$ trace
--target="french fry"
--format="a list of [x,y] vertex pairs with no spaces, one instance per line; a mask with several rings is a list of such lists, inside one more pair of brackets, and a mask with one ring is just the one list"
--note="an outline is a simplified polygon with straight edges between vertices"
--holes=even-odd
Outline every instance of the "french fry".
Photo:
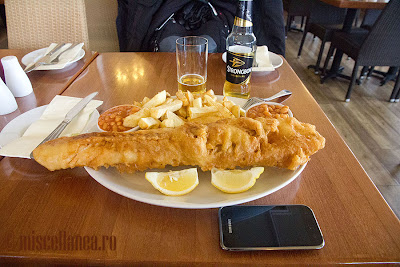
[[241,117],[245,117],[246,113],[244,109],[240,108],[240,115]]
[[176,94],[177,98],[183,102],[183,106],[189,106],[189,102],[188,99],[184,93],[180,90],[178,90]]
[[141,118],[148,117],[150,116],[150,109],[146,108],[143,108],[137,112],[126,117],[123,122],[123,126],[128,127],[134,127],[138,126],[138,123]]
[[133,105],[140,107],[142,107],[142,103],[138,102],[139,101],[135,101],[134,100]]
[[162,120],[160,127],[165,128],[173,128],[178,127],[174,124],[176,123],[171,119],[167,119],[163,121]]
[[186,91],[186,95],[185,93],[187,100],[188,98],[189,106],[193,106],[193,102],[194,98],[192,93],[190,91]]
[[218,112],[219,111],[217,107],[213,106],[209,107],[204,107],[200,108],[190,107],[189,110],[189,117],[190,119],[194,119],[203,116],[208,115],[212,113]]
[[225,107],[221,104],[218,106],[217,107],[222,117],[227,118],[232,118],[236,117],[231,113],[233,112],[230,111]]
[[150,99],[150,97],[149,99],[146,95],[146,97],[144,97],[141,103],[141,107],[142,106],[147,103]]
[[188,115],[187,106],[182,106],[177,112],[176,110],[176,114],[181,117],[183,118],[187,118]]
[[217,98],[215,95],[214,91],[211,89],[207,91],[204,95],[204,96],[207,95],[211,97],[214,101],[218,99]]
[[178,127],[184,124],[186,120],[199,122],[203,123],[216,121],[220,119],[245,116],[245,111],[226,97],[219,101],[212,88],[206,92],[195,98],[193,94],[189,91],[184,92],[179,90],[176,93],[176,99],[171,97],[169,93],[164,90],[155,95],[153,98],[144,97],[141,103],[135,101],[134,104],[142,108],[141,110],[129,116],[124,119],[123,125],[127,127],[135,127],[138,125],[143,129],[148,129],[158,127]]
[[162,91],[158,93],[151,99],[146,103],[143,106],[143,108],[150,108],[155,107],[162,104],[166,101],[166,95],[167,95],[165,90]]
[[211,89],[209,90],[204,94],[210,95],[208,96],[214,97],[215,95],[214,91]]
[[237,118],[241,117],[240,116],[240,107],[237,105],[233,105],[231,109],[231,113]]
[[184,120],[177,115],[171,111],[167,111],[166,113],[167,119],[173,121],[174,128],[175,127],[182,126],[185,122]]
[[160,117],[159,120],[162,121],[166,119],[167,119],[166,113]]
[[138,123],[139,127],[142,129],[148,129],[159,128],[160,122],[160,121],[151,117],[144,117],[146,118],[141,118]]
[[173,102],[175,100],[171,98],[167,98],[166,100],[162,105],[168,104]]
[[166,103],[156,107],[150,109],[150,113],[152,118],[158,119],[162,116],[168,111],[172,111],[173,112],[179,110],[182,106],[182,101],[178,99],[174,100],[169,103]]
[[217,102],[210,96],[207,94],[206,95],[205,93],[204,98],[205,103],[206,103],[210,106],[216,106]]
[[225,118],[229,118],[233,117],[232,113],[225,107],[221,104],[212,99],[209,95],[205,95],[205,101],[210,105],[208,106],[216,107],[221,114],[221,116]]
[[174,128],[169,126],[170,123],[168,119],[163,119],[165,120],[162,120],[160,124],[160,128]]
[[232,109],[235,105],[234,103],[229,100],[224,100],[222,103],[224,107],[225,107],[229,110],[231,111]]
[[193,101],[193,107],[200,108],[202,107],[202,101],[201,97],[197,97],[199,98],[195,98]]

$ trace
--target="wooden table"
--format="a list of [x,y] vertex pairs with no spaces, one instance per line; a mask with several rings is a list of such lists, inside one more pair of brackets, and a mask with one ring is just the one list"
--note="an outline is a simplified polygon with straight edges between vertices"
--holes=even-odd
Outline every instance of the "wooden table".
[[[219,245],[217,209],[191,210],[160,207],[138,202],[112,192],[95,181],[82,168],[50,172],[31,160],[7,158],[0,161],[0,215],[0,260],[4,263],[96,264],[151,265],[218,265],[244,264],[253,266],[271,264],[311,264],[389,262],[400,262],[400,223],[333,126],[310,94],[285,60],[283,65],[276,71],[267,75],[252,75],[252,95],[269,96],[283,89],[290,89],[294,95],[286,102],[299,120],[315,124],[318,130],[327,140],[326,147],[314,155],[302,174],[290,184],[274,193],[247,204],[306,204],[314,210],[327,244],[320,250],[296,251],[230,252],[222,250]],[[131,102],[165,89],[174,94],[177,88],[175,55],[167,53],[106,53],[98,56],[80,76],[64,91],[64,95],[82,97],[93,91],[100,91],[98,98],[104,101],[101,111],[112,106]],[[61,248],[54,250],[19,250],[20,240],[40,236],[51,240],[58,236],[61,240],[64,235],[85,237],[108,241],[104,250],[65,250]],[[225,76],[225,66],[221,59],[221,54],[210,54],[207,87],[221,94]],[[115,240],[115,247],[111,246],[109,240]]]
[[[389,0],[319,0],[321,1],[334,6],[341,8],[347,8],[347,11],[342,30],[346,32],[350,32],[358,9],[382,9],[385,7]],[[350,79],[350,76],[343,75],[339,72],[341,60],[343,55],[342,51],[336,50],[334,58],[331,67],[329,71],[325,76],[321,78],[321,83],[325,82],[327,79],[331,78],[340,77]]]
[[[12,113],[4,116],[0,116],[0,132],[6,124],[16,117],[23,113],[36,107],[48,104],[54,96],[63,92],[68,86],[86,67],[97,55],[95,52],[85,51],[85,55],[82,60],[74,63],[62,70],[42,71],[33,71],[27,74],[32,84],[34,92],[28,96],[17,98],[18,109]],[[32,51],[26,50],[16,50],[2,49],[0,52],[0,58],[7,56],[13,55],[17,57],[22,67],[25,67],[21,62],[22,57]],[[4,78],[2,66],[0,63],[0,76]]]

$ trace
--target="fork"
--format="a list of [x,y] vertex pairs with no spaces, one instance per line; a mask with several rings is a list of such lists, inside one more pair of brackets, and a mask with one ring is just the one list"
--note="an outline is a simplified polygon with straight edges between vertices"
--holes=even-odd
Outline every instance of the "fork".
[[249,108],[255,104],[261,103],[262,102],[266,102],[274,100],[278,100],[274,102],[276,102],[279,103],[284,101],[292,95],[292,92],[288,90],[283,90],[268,98],[265,98],[253,97],[247,100],[247,102],[241,107],[245,110],[249,109]]
[[74,43],[69,47],[63,51],[56,57],[48,63],[45,63],[45,65],[51,65],[58,64],[60,60],[60,56],[64,54],[66,52],[74,48],[80,44],[78,43]]

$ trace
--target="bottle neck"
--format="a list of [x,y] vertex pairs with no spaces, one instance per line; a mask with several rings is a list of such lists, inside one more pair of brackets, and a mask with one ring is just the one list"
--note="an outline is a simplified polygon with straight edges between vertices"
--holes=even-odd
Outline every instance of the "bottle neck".
[[252,13],[252,0],[239,0],[233,26],[232,28],[232,32],[234,32],[242,34],[250,34],[253,32]]
[[251,34],[253,33],[253,29],[252,25],[251,27],[242,27],[234,25],[232,29],[233,34],[234,33],[241,34]]

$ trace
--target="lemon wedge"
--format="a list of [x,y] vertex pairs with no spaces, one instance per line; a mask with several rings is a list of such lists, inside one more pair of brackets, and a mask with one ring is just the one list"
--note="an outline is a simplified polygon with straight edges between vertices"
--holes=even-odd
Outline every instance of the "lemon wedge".
[[212,185],[222,191],[226,193],[239,193],[244,192],[251,188],[259,177],[264,171],[264,167],[255,167],[248,170],[226,170],[212,169],[211,174],[212,174],[211,181]]
[[192,168],[183,170],[179,171],[159,172],[147,172],[144,177],[152,184],[154,188],[158,190],[162,193],[169,196],[180,196],[188,193],[192,191],[199,183],[198,177],[197,168]]

